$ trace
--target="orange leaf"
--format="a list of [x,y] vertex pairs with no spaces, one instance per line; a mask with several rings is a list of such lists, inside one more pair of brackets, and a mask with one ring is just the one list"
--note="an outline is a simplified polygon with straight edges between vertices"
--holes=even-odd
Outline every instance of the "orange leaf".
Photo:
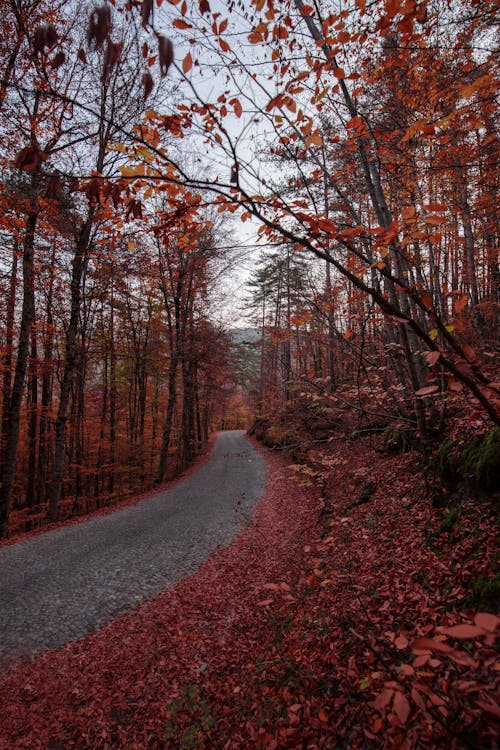
[[319,218],[316,222],[320,229],[324,231],[329,233],[334,232],[336,231],[336,227],[334,223],[330,220],[325,218]]
[[335,68],[333,71],[334,76],[338,79],[344,79],[345,77],[345,71],[341,68]]
[[306,137],[306,141],[305,142],[306,148],[309,148],[311,145],[320,146],[323,144],[323,140],[318,130],[313,132],[313,133]]
[[242,113],[242,106],[239,100],[237,99],[232,99],[230,103],[233,105],[234,111],[237,117],[241,117]]
[[424,205],[423,208],[428,211],[433,212],[437,212],[444,211],[447,209],[447,205],[442,203],[430,203]]
[[428,216],[423,219],[425,223],[432,225],[440,225],[446,222],[447,221],[445,217],[441,216]]
[[468,295],[466,294],[461,295],[461,296],[454,300],[453,306],[455,314],[460,314],[465,307],[467,306],[468,302]]
[[184,59],[182,65],[182,69],[184,73],[187,73],[191,68],[193,63],[192,58],[190,53],[188,53]]
[[476,355],[474,350],[470,345],[466,344],[464,344],[462,348],[463,348],[464,353],[468,361],[472,362],[476,359]]
[[365,231],[364,226],[359,226],[345,229],[340,233],[342,237],[353,237],[357,236],[361,234]]
[[222,50],[222,51],[227,52],[231,51],[230,45],[223,39],[219,38],[219,44]]
[[304,15],[311,15],[313,12],[313,7],[309,5],[303,5],[300,10],[300,12]]
[[401,214],[403,219],[409,219],[415,217],[416,213],[416,210],[414,206],[410,206],[403,209]]
[[327,723],[328,722],[329,716],[327,712],[323,709],[319,711],[318,716],[321,722]]

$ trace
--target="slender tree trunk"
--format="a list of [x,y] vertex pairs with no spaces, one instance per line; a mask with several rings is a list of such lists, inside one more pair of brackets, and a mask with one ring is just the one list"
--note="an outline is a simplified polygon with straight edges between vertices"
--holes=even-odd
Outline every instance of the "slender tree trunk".
[[115,464],[116,438],[116,422],[117,400],[117,378],[116,374],[117,366],[117,361],[114,337],[114,319],[113,296],[113,286],[112,293],[110,319],[110,362],[109,385],[109,439],[110,443],[109,460],[110,467],[108,477],[108,492],[113,495],[115,488],[115,475],[116,471]]
[[2,362],[3,372],[2,397],[2,417],[0,437],[0,472],[3,465],[3,459],[5,447],[5,440],[8,429],[12,374],[13,345],[14,333],[14,321],[17,281],[18,249],[17,242],[14,246],[10,278],[9,294],[7,301],[6,335],[5,346],[5,351]]
[[183,357],[182,368],[183,390],[182,415],[182,449],[181,451],[183,468],[187,467],[192,461],[194,457],[195,424],[194,411],[194,380],[193,365],[189,360],[189,352]]
[[29,449],[28,472],[26,496],[26,502],[29,507],[33,507],[37,502],[37,476],[38,464],[37,460],[38,446],[38,366],[37,340],[35,326],[33,323],[31,333],[30,373],[28,390],[29,396],[28,402],[29,404],[29,424],[28,441]]
[[104,444],[106,432],[106,422],[108,406],[108,358],[105,353],[104,357],[102,377],[102,400],[100,416],[99,446],[98,448],[96,464],[95,485],[94,495],[97,500],[100,494],[100,482],[104,451]]
[[27,217],[25,234],[23,246],[23,299],[16,365],[8,411],[8,417],[5,424],[4,446],[0,494],[0,538],[8,536],[8,520],[15,476],[19,437],[20,414],[25,382],[29,353],[31,328],[34,314],[34,246],[35,232],[39,214],[38,189],[40,178],[39,173],[34,173],[31,182],[30,210]]
[[161,483],[164,479],[166,473],[172,426],[176,402],[176,379],[179,362],[179,352],[175,349],[171,354],[168,377],[168,393],[167,410],[163,430],[158,469],[156,479],[156,483]]
[[91,208],[78,238],[72,265],[70,318],[66,333],[65,364],[61,386],[59,406],[55,427],[55,447],[48,515],[49,520],[56,520],[60,498],[63,478],[66,432],[68,411],[76,361],[77,336],[80,313],[82,291],[81,286],[87,258],[87,253],[92,225],[94,210]]
[[50,414],[52,401],[53,381],[52,355],[53,349],[53,325],[52,304],[55,249],[52,254],[51,273],[46,310],[46,324],[44,338],[43,365],[39,438],[39,469],[37,494],[39,502],[45,502],[47,493],[48,464],[50,455],[51,423]]

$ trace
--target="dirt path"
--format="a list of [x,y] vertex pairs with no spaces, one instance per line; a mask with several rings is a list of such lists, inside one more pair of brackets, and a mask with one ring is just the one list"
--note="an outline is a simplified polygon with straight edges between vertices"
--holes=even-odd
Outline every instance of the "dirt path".
[[266,463],[244,438],[241,430],[219,435],[212,454],[197,471],[167,490],[109,515],[94,517],[85,522],[53,530],[0,549],[0,658],[4,661],[36,654],[46,648],[56,648],[83,636],[154,596],[196,570],[219,544],[227,544],[245,523],[265,488]]

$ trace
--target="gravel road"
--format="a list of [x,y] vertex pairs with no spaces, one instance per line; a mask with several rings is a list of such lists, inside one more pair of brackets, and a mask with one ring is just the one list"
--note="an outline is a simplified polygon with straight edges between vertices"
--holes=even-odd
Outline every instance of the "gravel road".
[[52,530],[0,549],[0,657],[2,661],[31,656],[47,648],[56,648],[85,635],[171,586],[181,578],[196,571],[218,545],[227,544],[247,521],[254,505],[263,493],[266,477],[266,465],[261,457],[243,437],[242,430],[219,434],[211,456],[193,473],[165,491],[105,516],[97,516],[77,524]]

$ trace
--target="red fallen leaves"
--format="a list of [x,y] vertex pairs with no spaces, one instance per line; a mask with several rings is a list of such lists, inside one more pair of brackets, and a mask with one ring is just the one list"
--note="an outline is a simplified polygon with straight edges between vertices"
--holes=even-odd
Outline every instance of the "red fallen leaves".
[[[3,750],[57,747],[72,748],[109,748],[182,747],[176,739],[168,746],[163,739],[169,712],[168,705],[185,683],[199,682],[210,686],[219,697],[222,718],[231,708],[234,691],[245,676],[240,669],[253,667],[266,639],[267,613],[255,614],[256,595],[269,578],[296,578],[303,562],[302,537],[316,517],[316,500],[305,500],[293,481],[281,476],[275,489],[271,487],[256,512],[256,523],[241,534],[235,544],[212,557],[198,573],[147,605],[74,644],[21,665],[0,676],[0,693],[2,697],[2,720],[0,724],[0,746]],[[283,470],[279,459],[273,458],[275,474]]]
[[[246,529],[229,549],[220,551],[195,575],[151,603],[77,643],[0,677],[0,693],[6,697],[0,729],[0,748],[127,748],[183,749],[188,732],[194,747],[227,750],[277,748],[404,748],[410,750],[460,748],[456,735],[479,747],[494,747],[499,710],[494,699],[496,653],[490,644],[498,627],[498,617],[487,612],[474,614],[457,604],[468,580],[483,571],[493,553],[494,525],[484,512],[479,522],[482,538],[469,537],[464,518],[464,537],[455,545],[442,537],[438,556],[422,542],[424,522],[438,526],[426,499],[407,501],[416,480],[412,456],[389,458],[371,453],[367,442],[334,445],[339,464],[331,476],[332,491],[325,530],[317,526],[317,501],[300,493],[275,456],[271,456],[273,482],[256,513],[256,525]],[[366,505],[346,510],[368,469],[380,488]]]

